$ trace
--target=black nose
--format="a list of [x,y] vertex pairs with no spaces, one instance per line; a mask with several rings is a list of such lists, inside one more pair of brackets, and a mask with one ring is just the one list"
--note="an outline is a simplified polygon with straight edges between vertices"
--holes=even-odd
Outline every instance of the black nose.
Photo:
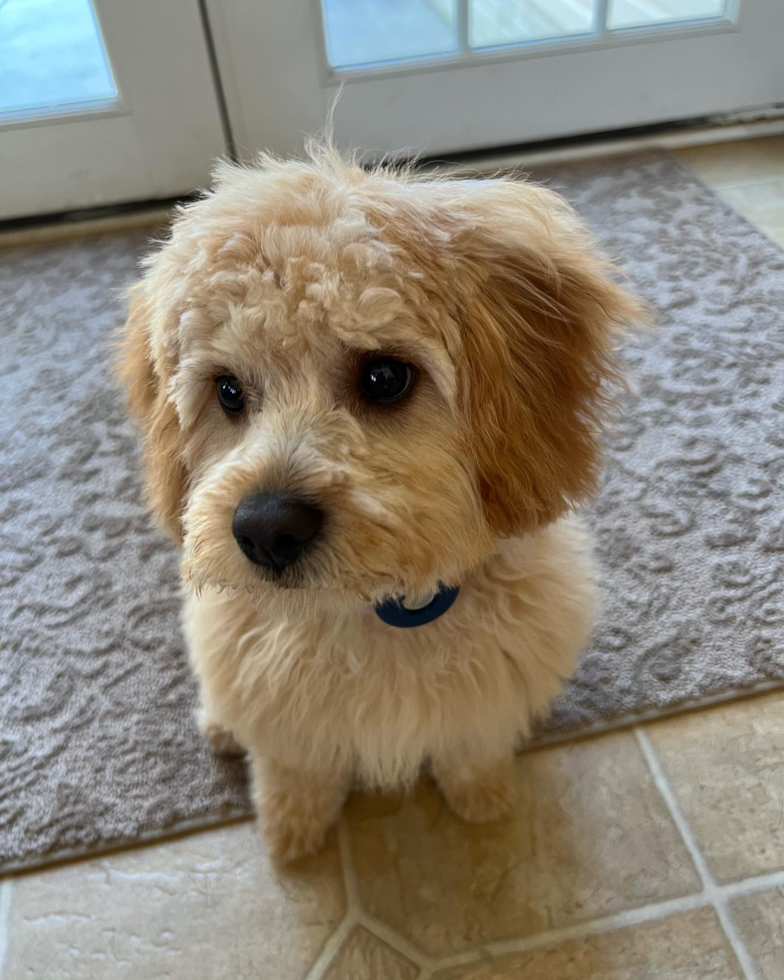
[[323,514],[320,509],[290,494],[282,492],[255,492],[247,495],[240,503],[235,512],[232,523],[232,531],[239,546],[248,559],[257,564],[279,572],[296,560],[304,548],[316,535],[322,523]]

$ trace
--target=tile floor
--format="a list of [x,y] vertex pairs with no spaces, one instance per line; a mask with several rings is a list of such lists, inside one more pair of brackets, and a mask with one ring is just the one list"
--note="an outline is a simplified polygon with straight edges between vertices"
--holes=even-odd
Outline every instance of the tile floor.
[[[517,759],[520,805],[505,823],[491,827],[466,827],[449,814],[431,785],[423,784],[409,800],[354,797],[324,853],[285,871],[269,864],[250,821],[18,876],[0,884],[0,980],[452,980],[784,980],[784,691],[528,753]],[[678,154],[704,181],[784,247],[784,137],[682,151]]]
[[784,247],[784,135],[709,146],[702,146],[676,151],[676,155],[722,198],[772,239]]

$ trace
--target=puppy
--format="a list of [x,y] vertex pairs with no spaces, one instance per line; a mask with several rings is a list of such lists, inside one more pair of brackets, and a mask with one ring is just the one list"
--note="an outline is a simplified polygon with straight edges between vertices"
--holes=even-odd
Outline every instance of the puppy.
[[614,282],[612,267],[595,252],[584,228],[562,198],[538,185],[513,180],[449,181],[357,167],[328,147],[314,147],[305,163],[264,159],[255,167],[219,166],[214,190],[179,213],[168,241],[146,260],[145,276],[132,288],[121,363],[131,411],[141,424],[149,502],[162,527],[182,546],[185,635],[201,691],[203,730],[218,750],[240,746],[249,756],[256,805],[271,854],[287,860],[318,850],[354,782],[379,789],[412,784],[426,761],[452,811],[468,821],[493,821],[513,806],[512,760],[515,742],[554,698],[593,628],[596,595],[588,542],[573,509],[596,488],[599,430],[616,376],[612,356],[621,328],[638,317],[637,303]]

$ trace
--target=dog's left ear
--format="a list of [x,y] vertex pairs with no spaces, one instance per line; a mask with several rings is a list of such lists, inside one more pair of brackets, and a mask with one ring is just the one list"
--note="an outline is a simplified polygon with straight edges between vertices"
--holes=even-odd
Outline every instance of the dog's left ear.
[[129,411],[141,426],[143,438],[143,459],[149,503],[160,525],[179,544],[182,540],[181,518],[188,475],[181,457],[179,420],[174,406],[168,397],[167,386],[174,369],[158,334],[162,325],[156,323],[155,311],[148,294],[149,286],[143,279],[129,290],[129,315],[121,334],[120,378],[126,388]]
[[619,380],[612,357],[624,326],[644,317],[641,305],[618,285],[614,268],[596,252],[584,227],[561,197],[534,184],[490,180],[476,186],[465,202],[472,217],[471,226],[452,242],[460,254],[457,267],[461,325],[465,354],[462,370],[463,405],[486,514],[495,533],[508,537],[550,522],[595,491],[599,457],[599,433],[612,386]]

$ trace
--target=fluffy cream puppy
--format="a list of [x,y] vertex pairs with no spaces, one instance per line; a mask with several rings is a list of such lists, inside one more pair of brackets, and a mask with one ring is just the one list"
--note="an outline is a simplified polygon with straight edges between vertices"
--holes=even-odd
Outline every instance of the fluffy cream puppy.
[[353,783],[385,788],[412,783],[426,761],[451,808],[468,821],[500,817],[513,803],[511,768],[514,743],[557,694],[592,629],[597,599],[587,541],[572,509],[596,487],[599,427],[606,404],[618,331],[639,313],[563,199],[538,185],[513,180],[447,181],[362,169],[322,146],[304,162],[263,161],[256,167],[221,166],[214,191],[179,213],[168,241],[147,260],[145,276],[132,290],[121,366],[132,412],[141,423],[150,503],[162,526],[182,545],[186,638],[201,689],[203,730],[218,749],[238,744],[249,754],[256,803],[271,853],[287,860],[318,849]]

